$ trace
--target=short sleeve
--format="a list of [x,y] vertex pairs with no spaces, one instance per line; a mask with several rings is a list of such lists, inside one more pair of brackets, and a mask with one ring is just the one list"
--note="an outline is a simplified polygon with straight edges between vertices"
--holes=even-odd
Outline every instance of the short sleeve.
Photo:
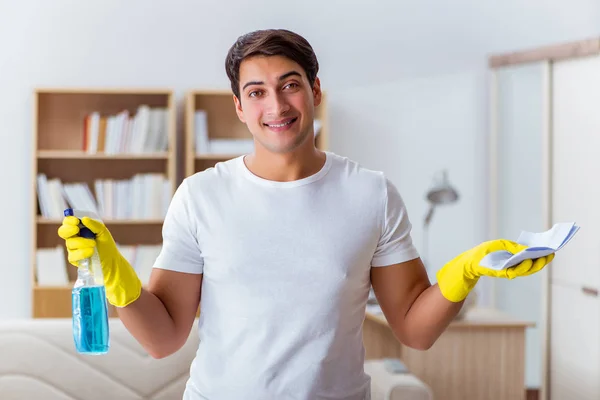
[[371,263],[373,267],[380,267],[399,263],[411,260],[419,257],[418,252],[412,241],[411,232],[412,226],[403,200],[397,189],[390,180],[386,178],[384,200],[382,205],[381,216],[382,229],[379,241]]
[[168,208],[163,225],[162,231],[163,241],[160,253],[154,264],[154,268],[157,268],[195,274],[202,274],[204,264],[202,254],[196,237],[195,220],[190,214],[190,208],[189,203],[190,199],[188,185],[185,179],[175,192]]

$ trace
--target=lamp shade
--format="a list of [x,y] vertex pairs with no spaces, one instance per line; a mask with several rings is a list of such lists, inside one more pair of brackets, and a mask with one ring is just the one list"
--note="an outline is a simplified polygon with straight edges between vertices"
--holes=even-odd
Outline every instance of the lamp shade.
[[438,182],[428,191],[426,196],[428,201],[434,205],[450,204],[457,201],[459,197],[458,193],[454,187],[452,187],[448,181],[447,175],[447,171],[445,169],[442,173],[442,178],[441,182]]
[[430,204],[428,212],[424,220],[425,228],[430,224],[436,206],[450,204],[455,202],[459,199],[459,195],[455,188],[449,184],[446,170],[443,170],[441,180],[437,180],[427,193],[426,197]]

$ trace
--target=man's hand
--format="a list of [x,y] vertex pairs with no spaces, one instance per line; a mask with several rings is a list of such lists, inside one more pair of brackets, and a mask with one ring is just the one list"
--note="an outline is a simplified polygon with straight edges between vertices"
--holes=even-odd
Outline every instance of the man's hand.
[[81,223],[95,233],[96,239],[90,239],[79,236],[79,219],[73,216],[66,216],[58,230],[58,236],[64,239],[68,254],[68,259],[71,264],[78,266],[79,261],[93,256],[96,248],[101,263],[108,302],[117,307],[124,307],[133,302],[140,296],[142,285],[135,271],[128,261],[121,255],[111,234],[103,223],[86,217],[81,218]]
[[438,285],[444,297],[452,302],[460,302],[466,298],[469,293],[474,287],[481,276],[486,276],[511,279],[517,277],[530,275],[539,271],[553,260],[554,254],[539,258],[534,260],[528,259],[515,266],[498,271],[487,268],[480,265],[481,260],[489,253],[502,250],[515,254],[527,248],[528,247],[509,240],[500,239],[485,242],[461,254],[446,264],[438,271],[437,275]]

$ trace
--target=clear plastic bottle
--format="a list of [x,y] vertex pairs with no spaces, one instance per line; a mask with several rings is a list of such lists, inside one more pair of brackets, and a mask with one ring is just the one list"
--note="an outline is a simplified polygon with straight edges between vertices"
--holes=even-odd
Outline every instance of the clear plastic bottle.
[[[78,353],[95,355],[106,354],[110,346],[110,340],[108,318],[108,307],[102,271],[99,257],[96,249],[92,257],[80,261],[77,269],[78,275],[72,291],[72,310],[73,334],[75,346]],[[64,216],[74,216],[80,219],[85,216],[95,219],[100,220],[98,216],[91,212],[87,212],[70,209],[65,209]],[[96,235],[81,223],[79,236],[94,239]]]

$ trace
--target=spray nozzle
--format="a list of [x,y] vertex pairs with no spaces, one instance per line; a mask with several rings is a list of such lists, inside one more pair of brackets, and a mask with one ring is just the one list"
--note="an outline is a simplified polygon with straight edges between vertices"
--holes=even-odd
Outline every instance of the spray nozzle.
[[[86,238],[93,239],[95,238],[95,234],[88,228],[81,223],[79,225],[80,230],[79,234],[80,236]],[[74,210],[71,208],[69,208],[64,210],[64,216],[75,216],[78,218],[82,217],[80,216],[75,214]]]

